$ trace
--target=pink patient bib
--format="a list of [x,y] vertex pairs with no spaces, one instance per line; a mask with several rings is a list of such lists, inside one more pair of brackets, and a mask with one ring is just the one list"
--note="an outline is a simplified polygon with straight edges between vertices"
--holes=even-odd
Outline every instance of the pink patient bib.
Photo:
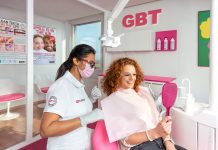
[[134,89],[121,89],[113,93],[101,101],[101,104],[104,115],[104,117],[106,128],[108,135],[109,141],[112,142],[119,140],[128,136],[134,133],[151,129],[156,127],[156,126],[158,122],[158,115],[159,115],[155,105],[153,99],[148,91],[146,87],[140,87],[140,89],[138,93],[136,93]]

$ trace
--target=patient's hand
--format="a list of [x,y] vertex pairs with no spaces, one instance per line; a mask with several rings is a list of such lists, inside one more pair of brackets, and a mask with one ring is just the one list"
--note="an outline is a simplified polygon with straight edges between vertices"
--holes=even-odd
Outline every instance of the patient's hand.
[[168,141],[166,141],[165,144],[166,150],[176,150],[175,146],[172,142]]
[[166,117],[159,122],[155,129],[156,129],[156,131],[159,135],[161,137],[167,137],[165,136],[170,135],[171,131],[172,121],[171,122],[171,118],[172,117],[168,116]]

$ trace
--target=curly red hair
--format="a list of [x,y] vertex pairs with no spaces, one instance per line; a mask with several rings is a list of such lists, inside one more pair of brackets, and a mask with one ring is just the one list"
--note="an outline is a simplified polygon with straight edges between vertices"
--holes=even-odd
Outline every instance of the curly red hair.
[[105,94],[109,95],[114,92],[117,91],[118,87],[120,83],[121,77],[121,73],[125,65],[131,65],[135,67],[136,73],[136,80],[134,85],[134,89],[137,93],[138,91],[139,86],[144,80],[144,75],[142,70],[138,63],[134,60],[129,58],[120,58],[112,63],[106,71],[106,75],[103,78],[101,82],[102,82],[102,88]]

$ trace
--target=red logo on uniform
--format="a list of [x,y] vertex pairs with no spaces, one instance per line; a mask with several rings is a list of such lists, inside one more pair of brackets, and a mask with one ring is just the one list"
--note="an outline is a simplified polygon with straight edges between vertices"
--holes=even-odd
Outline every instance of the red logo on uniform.
[[85,101],[85,99],[80,99],[82,100],[75,100],[76,103],[79,103]]

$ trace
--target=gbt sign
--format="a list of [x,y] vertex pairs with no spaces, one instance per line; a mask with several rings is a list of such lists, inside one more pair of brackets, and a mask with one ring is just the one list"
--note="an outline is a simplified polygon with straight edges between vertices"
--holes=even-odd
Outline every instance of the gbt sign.
[[140,12],[135,14],[135,16],[131,14],[129,14],[123,17],[122,22],[123,27],[128,28],[135,26],[142,26],[147,25],[148,21],[148,16],[151,16],[151,24],[157,24],[158,20],[158,14],[159,14],[163,11],[160,9],[155,9],[157,10],[153,10],[146,12],[148,13],[144,12]]

